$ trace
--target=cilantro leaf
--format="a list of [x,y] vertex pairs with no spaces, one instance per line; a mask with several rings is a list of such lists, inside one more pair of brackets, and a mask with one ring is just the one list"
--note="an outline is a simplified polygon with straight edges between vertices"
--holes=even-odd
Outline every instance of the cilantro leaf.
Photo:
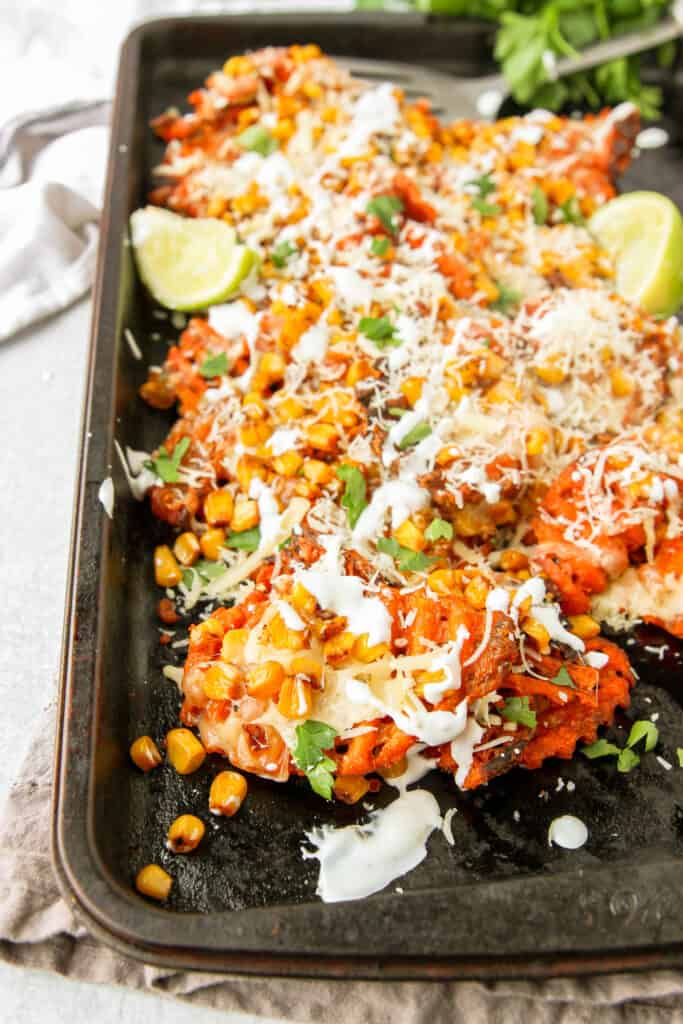
[[552,684],[574,690],[578,689],[564,664],[558,672],[555,677],[549,680]]
[[169,455],[165,448],[160,449],[159,454],[145,464],[150,468],[166,483],[174,483],[179,481],[178,470],[183,457],[189,448],[190,442],[189,437],[183,437],[175,446],[173,452]]
[[241,134],[237,136],[235,141],[244,149],[255,152],[263,157],[267,157],[278,149],[278,142],[263,125],[257,124],[253,124],[244,130]]
[[548,216],[548,202],[546,194],[538,185],[534,185],[531,195],[532,212],[534,221],[539,226],[545,224]]
[[387,194],[374,197],[366,206],[366,213],[373,215],[377,218],[388,233],[395,236],[398,230],[398,216],[403,210],[403,201],[396,195]]
[[497,186],[489,174],[484,174],[466,183],[466,188],[472,187],[476,188],[479,196],[484,199],[490,194],[495,191]]
[[617,768],[620,773],[628,773],[640,763],[640,758],[634,751],[627,747],[620,751],[617,761]]
[[509,315],[511,308],[515,306],[519,303],[521,296],[519,292],[513,289],[509,288],[499,281],[495,282],[499,292],[498,298],[490,304],[490,308],[505,315]]
[[626,744],[626,748],[631,748],[645,738],[644,752],[648,752],[655,748],[658,741],[659,735],[657,727],[650,720],[637,720],[632,726]]
[[437,517],[429,524],[425,531],[425,537],[428,541],[433,542],[442,539],[451,540],[453,536],[453,527],[449,522]]
[[389,416],[393,418],[397,419],[401,418],[410,411],[406,408],[398,407],[389,407],[387,411]]
[[364,475],[357,467],[349,465],[339,465],[336,471],[336,476],[346,485],[341,500],[341,504],[347,511],[349,525],[353,530],[363,510],[367,507],[367,487]]
[[607,756],[617,756],[620,752],[620,748],[602,738],[600,738],[593,743],[582,748],[581,752],[590,759],[594,759]]
[[209,582],[221,576],[226,570],[226,565],[220,561],[215,562],[206,560],[200,560],[195,564],[194,568],[200,575],[203,579]]
[[332,773],[336,767],[336,763],[323,752],[332,748],[337,732],[333,727],[323,722],[309,720],[297,726],[295,731],[297,742],[292,754],[292,758],[299,769],[305,772],[314,791],[326,799],[331,799],[334,780]]
[[376,543],[377,550],[394,558],[400,571],[411,572],[422,571],[435,561],[422,553],[403,546],[393,538],[379,537]]
[[472,201],[472,207],[478,211],[483,216],[497,216],[502,212],[502,208],[499,204],[489,203],[484,199],[480,197],[475,197]]
[[195,573],[194,569],[191,568],[187,569],[182,569],[182,582],[187,590],[191,590],[194,583]]
[[502,717],[509,721],[516,722],[530,728],[535,728],[537,723],[536,714],[534,710],[529,707],[529,696],[523,697],[511,697],[507,698],[501,712]]
[[270,254],[271,260],[275,267],[281,269],[285,267],[288,261],[299,250],[290,241],[283,241],[277,245],[272,249]]
[[576,196],[572,196],[559,206],[563,222],[579,225],[584,225],[586,222],[580,208],[578,200]]
[[418,443],[423,440],[433,432],[428,422],[424,421],[419,421],[403,438],[398,444],[398,448],[402,451]]
[[380,257],[384,256],[388,251],[391,245],[390,239],[382,236],[375,236],[372,240],[370,248],[373,255]]
[[397,347],[401,345],[401,340],[396,334],[396,330],[387,315],[380,317],[362,317],[359,322],[359,330],[381,350],[388,346]]
[[256,550],[259,546],[261,537],[260,533],[260,529],[258,526],[247,530],[238,532],[231,531],[227,536],[224,543],[226,547],[252,552]]
[[208,356],[199,369],[199,373],[206,379],[210,379],[227,373],[229,368],[228,358],[226,352],[222,352]]
[[676,751],[678,762],[679,767],[683,768],[683,747],[677,747]]

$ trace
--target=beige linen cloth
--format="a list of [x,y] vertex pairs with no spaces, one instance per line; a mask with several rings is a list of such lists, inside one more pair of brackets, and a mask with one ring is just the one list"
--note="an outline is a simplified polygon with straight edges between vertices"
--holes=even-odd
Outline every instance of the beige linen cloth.
[[241,977],[159,969],[126,958],[90,937],[61,897],[51,869],[50,832],[53,743],[56,709],[51,705],[40,720],[30,750],[0,818],[0,958],[14,964],[54,971],[67,977],[92,982],[112,983],[176,998],[218,1010],[248,1013],[314,1024],[421,1024],[589,1024],[675,1024],[683,1021],[683,975],[672,971],[541,982],[509,981],[494,983],[463,982],[445,983],[390,982],[385,983]]

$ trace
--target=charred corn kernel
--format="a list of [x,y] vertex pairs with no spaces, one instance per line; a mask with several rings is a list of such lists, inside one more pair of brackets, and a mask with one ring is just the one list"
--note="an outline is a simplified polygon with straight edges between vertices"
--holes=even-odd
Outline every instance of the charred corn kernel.
[[201,551],[205,558],[215,561],[220,557],[220,553],[224,544],[226,535],[224,530],[219,528],[210,528],[200,537],[199,544]]
[[297,582],[294,586],[289,600],[298,612],[308,616],[312,615],[315,611],[317,604],[315,597],[307,591],[301,583]]
[[390,655],[390,646],[386,643],[381,643],[370,645],[368,641],[368,634],[363,634],[356,639],[353,648],[353,656],[358,660],[365,663],[370,663]]
[[209,809],[212,814],[232,817],[240,809],[247,795],[247,782],[243,776],[233,771],[223,771],[216,776],[211,784],[209,798]]
[[316,500],[320,495],[320,491],[319,487],[304,479],[298,479],[294,487],[294,494],[310,501]]
[[491,521],[497,526],[516,522],[517,517],[517,513],[512,502],[507,500],[502,500],[491,505],[488,510]]
[[619,368],[614,368],[610,374],[610,379],[612,392],[615,397],[625,397],[631,394],[634,389],[634,382],[624,371]]
[[321,460],[311,459],[305,459],[303,463],[303,467],[302,471],[305,478],[310,482],[319,486],[323,486],[329,483],[334,477],[334,472],[331,466]]
[[179,535],[174,544],[173,553],[177,561],[182,565],[188,567],[194,564],[198,559],[200,552],[200,544],[199,540],[195,534],[188,531]]
[[310,289],[313,299],[318,303],[324,307],[330,304],[335,294],[333,286],[329,279],[318,278],[310,283]]
[[243,661],[244,649],[249,637],[249,630],[244,628],[227,630],[223,638],[221,652],[221,659],[227,662],[240,664]]
[[303,457],[294,451],[288,451],[272,459],[272,464],[273,468],[277,474],[287,477],[295,477],[304,463]]
[[167,755],[170,762],[179,774],[191,774],[201,766],[206,756],[206,751],[195,735],[188,728],[178,728],[170,731],[167,735]]
[[235,77],[246,75],[254,70],[254,66],[250,58],[245,56],[233,56],[226,61],[223,67],[223,72],[226,76]]
[[271,351],[264,354],[261,359],[259,367],[260,373],[264,375],[272,382],[278,381],[283,379],[286,368],[286,362],[284,356],[279,352]]
[[522,569],[527,568],[529,563],[528,557],[523,553],[514,549],[508,549],[501,553],[500,562],[500,566],[503,571],[512,572]]
[[142,868],[136,876],[135,884],[138,891],[142,894],[158,901],[164,901],[168,898],[172,885],[172,877],[157,864],[149,864]]
[[266,415],[266,407],[262,397],[257,392],[249,392],[244,397],[242,404],[242,408],[245,414],[251,419],[263,419]]
[[396,778],[404,774],[407,768],[407,759],[404,757],[396,762],[382,769],[381,773],[383,777],[387,779]]
[[584,640],[592,639],[600,634],[600,626],[598,622],[589,615],[585,614],[574,615],[569,617],[569,623],[571,632]]
[[293,419],[301,418],[305,412],[305,406],[299,400],[294,397],[287,397],[277,404],[277,415],[280,422],[286,422]]
[[333,662],[341,660],[349,655],[353,649],[356,639],[353,633],[346,631],[342,631],[324,642],[323,651],[325,658]]
[[239,457],[236,464],[235,473],[240,488],[246,496],[249,492],[252,480],[256,477],[261,479],[265,479],[267,475],[266,467],[257,459],[249,455],[244,455]]
[[464,595],[471,606],[478,609],[482,609],[486,606],[486,602],[489,591],[489,587],[486,581],[482,577],[477,576],[468,583],[464,591]]
[[235,532],[242,532],[258,525],[260,518],[259,508],[257,501],[239,496],[234,507],[230,522],[231,529]]
[[549,433],[541,428],[531,430],[526,439],[526,451],[529,456],[533,456],[540,455],[546,447],[550,439]]
[[208,699],[218,701],[230,700],[240,695],[241,689],[242,673],[236,666],[230,663],[223,663],[210,666],[205,674],[202,686],[204,693]]
[[172,625],[177,623],[181,619],[176,610],[174,602],[170,599],[165,597],[159,601],[157,612],[159,618],[165,625]]
[[566,376],[565,372],[561,367],[554,364],[548,364],[544,365],[538,365],[533,367],[535,374],[545,383],[551,385],[558,385],[562,383]]
[[175,819],[168,830],[166,845],[168,849],[177,854],[189,853],[196,849],[205,834],[205,825],[196,815],[184,814]]
[[393,535],[400,545],[414,551],[421,551],[426,546],[426,542],[423,530],[418,527],[411,519],[406,519],[397,529],[393,531]]
[[306,431],[306,440],[310,446],[315,449],[327,452],[331,452],[335,449],[339,436],[338,432],[335,427],[330,424],[322,423],[316,423],[309,426]]
[[160,545],[155,548],[154,553],[154,562],[155,580],[157,584],[162,587],[174,587],[182,580],[182,572],[173,553],[168,545]]
[[447,595],[456,592],[459,588],[457,577],[454,571],[450,569],[438,569],[428,575],[427,582],[429,588],[435,593],[441,595]]
[[372,375],[372,367],[368,360],[364,359],[359,359],[352,362],[349,367],[346,374],[345,383],[349,386],[354,386],[361,381],[366,379]]
[[247,690],[250,696],[264,700],[277,697],[285,677],[284,669],[278,661],[268,660],[250,669],[247,673]]
[[272,429],[269,424],[263,421],[256,421],[245,425],[240,428],[238,434],[240,443],[247,448],[254,448],[266,441],[272,435]]
[[290,662],[288,672],[294,676],[302,676],[313,683],[318,684],[322,678],[323,670],[323,665],[320,659],[315,657],[312,653],[307,652],[296,656]]
[[336,797],[343,802],[350,804],[356,803],[366,795],[370,787],[369,781],[364,776],[338,776],[335,780],[333,788]]
[[277,705],[278,709],[283,716],[289,719],[297,719],[309,717],[312,711],[313,703],[313,691],[310,683],[300,677],[287,676],[282,684]]
[[162,761],[162,756],[158,748],[152,738],[147,735],[139,736],[131,745],[129,752],[131,758],[137,767],[144,772],[148,772],[158,766]]
[[294,650],[294,651],[301,650],[304,646],[304,632],[292,629],[286,626],[281,614],[276,614],[270,621],[266,628],[272,644],[279,649]]
[[424,383],[424,377],[409,377],[402,382],[400,386],[400,390],[411,406],[414,406],[421,396]]
[[463,509],[455,511],[453,523],[455,531],[459,536],[466,537],[476,536],[482,533],[484,524],[481,517],[474,508],[466,505]]
[[212,527],[220,526],[224,526],[230,523],[233,514],[234,504],[233,495],[226,489],[222,489],[211,492],[204,500],[204,512],[207,523]]
[[534,640],[538,649],[542,653],[548,653],[550,646],[550,634],[543,624],[539,622],[530,615],[523,621],[522,628],[524,633]]

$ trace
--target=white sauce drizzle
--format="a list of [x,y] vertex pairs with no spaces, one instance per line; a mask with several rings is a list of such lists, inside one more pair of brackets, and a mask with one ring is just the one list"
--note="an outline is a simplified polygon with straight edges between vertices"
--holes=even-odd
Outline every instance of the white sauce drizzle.
[[109,476],[102,481],[98,490],[98,498],[110,520],[113,519],[115,499],[115,492],[112,478]]

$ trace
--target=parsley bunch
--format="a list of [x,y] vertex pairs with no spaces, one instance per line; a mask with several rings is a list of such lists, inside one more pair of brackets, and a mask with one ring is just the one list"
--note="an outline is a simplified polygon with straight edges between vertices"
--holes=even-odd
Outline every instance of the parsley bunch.
[[[522,105],[557,110],[569,103],[586,105],[593,108],[629,100],[639,107],[645,118],[659,117],[661,102],[661,90],[643,83],[640,72],[640,57],[636,56],[611,61],[590,72],[582,72],[553,82],[552,61],[575,53],[589,45],[628,32],[637,32],[661,20],[670,5],[669,0],[405,0],[406,9],[413,7],[424,13],[477,18],[499,22],[494,53],[510,86],[514,99]],[[659,65],[669,66],[675,57],[675,46],[666,44],[658,49]],[[374,9],[396,5],[395,0],[356,0],[358,7]]]

